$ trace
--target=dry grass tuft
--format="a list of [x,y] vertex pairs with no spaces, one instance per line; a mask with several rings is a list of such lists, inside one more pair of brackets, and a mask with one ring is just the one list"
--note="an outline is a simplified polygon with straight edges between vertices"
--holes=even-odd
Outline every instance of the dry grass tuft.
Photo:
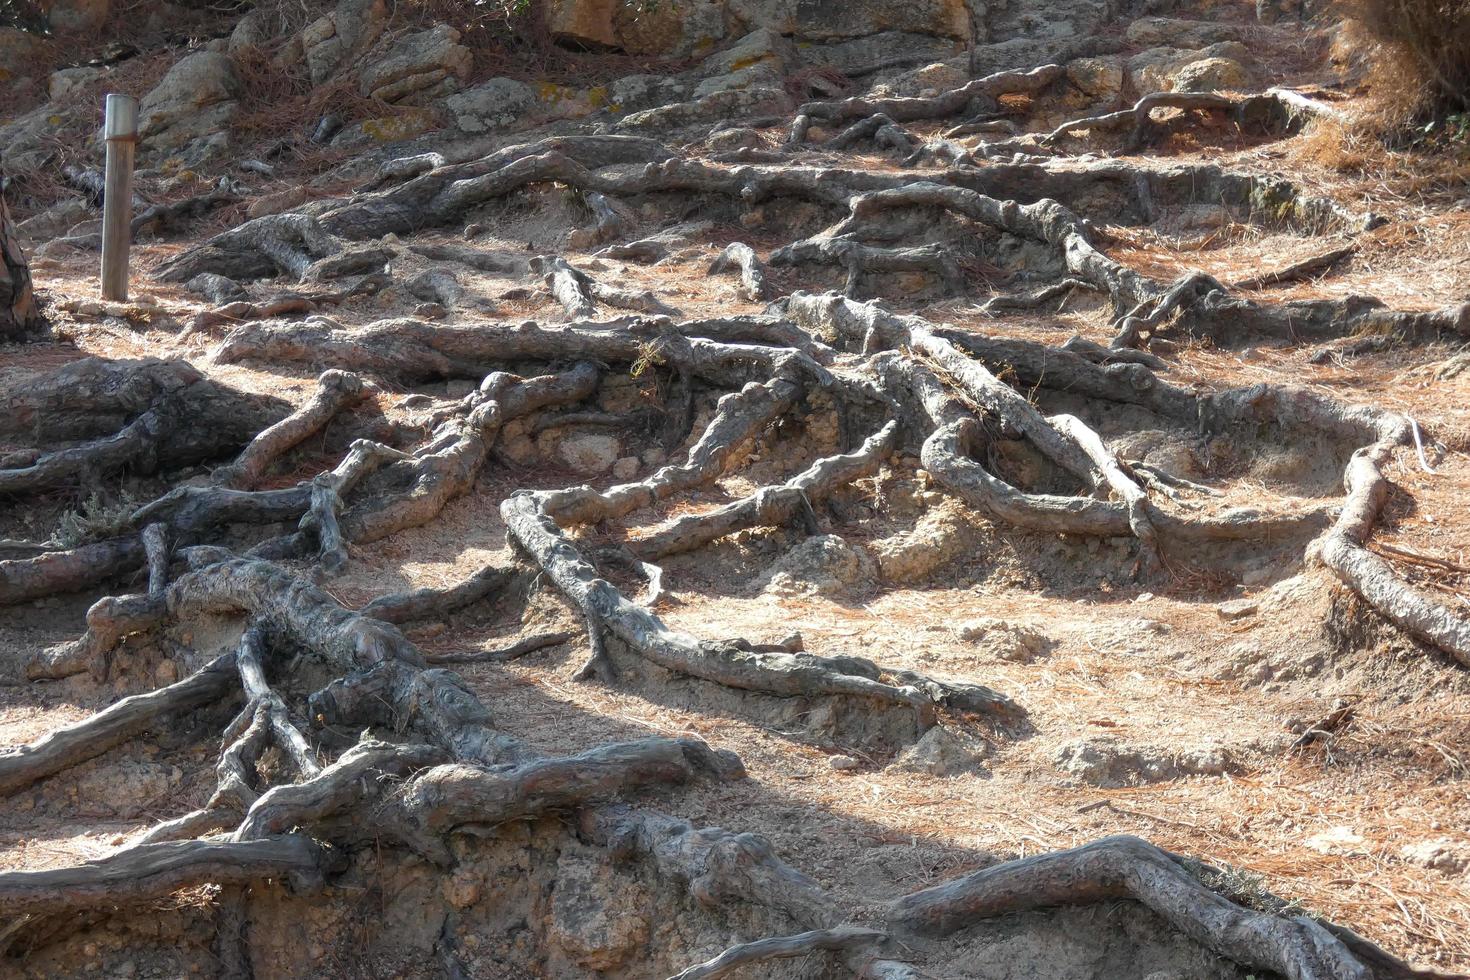
[[1392,86],[1380,86],[1384,95],[1401,106],[1408,105],[1431,118],[1470,110],[1470,4],[1462,0],[1342,0],[1341,7],[1377,45],[1372,54],[1373,70],[1383,82],[1392,82]]

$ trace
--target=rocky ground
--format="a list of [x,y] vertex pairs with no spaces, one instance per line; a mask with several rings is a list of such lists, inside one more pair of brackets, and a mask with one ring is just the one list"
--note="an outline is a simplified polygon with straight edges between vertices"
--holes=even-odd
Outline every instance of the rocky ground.
[[[1462,494],[1469,481],[1470,202],[1463,179],[1375,158],[1346,167],[1341,119],[1369,102],[1356,51],[1326,18],[1223,2],[1136,10],[1083,1],[552,3],[527,42],[443,9],[348,1],[234,12],[54,3],[48,39],[0,27],[0,161],[50,331],[0,350],[0,715],[0,974],[22,976],[669,976],[736,946],[753,961],[728,975],[1016,978],[1394,977],[1470,971],[1470,649]],[[99,301],[95,126],[104,91],[142,99],[132,298]],[[34,748],[123,699],[236,669],[253,628],[282,714],[238,679],[155,710],[116,738],[86,727],[54,766]],[[22,874],[157,857],[168,840],[205,846],[174,879],[151,863],[108,880]],[[106,456],[99,441],[148,415],[147,449]],[[265,738],[234,776],[221,752],[257,718]],[[1134,849],[1068,851],[1121,833],[1209,867]],[[816,932],[774,961],[740,943]],[[922,891],[974,872],[965,901]],[[1355,931],[1391,956],[1309,925],[1318,918]],[[409,681],[343,685],[410,664]],[[250,440],[295,411],[291,438]]]

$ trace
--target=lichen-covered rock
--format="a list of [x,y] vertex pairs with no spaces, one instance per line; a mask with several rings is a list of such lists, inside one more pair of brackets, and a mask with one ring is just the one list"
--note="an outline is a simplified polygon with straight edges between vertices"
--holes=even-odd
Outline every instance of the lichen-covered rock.
[[[1072,42],[1095,32],[1116,15],[1116,7],[1103,0],[1032,0],[1022,3],[990,4],[985,7],[985,22],[991,42],[1025,39],[1044,42]],[[1030,64],[1046,64],[1045,59]]]
[[963,58],[943,62],[937,62],[902,73],[890,80],[874,87],[874,94],[886,97],[929,97],[961,86],[970,80],[968,66]]
[[677,3],[620,3],[614,15],[614,27],[621,47],[631,54],[651,54],[681,57],[704,52],[711,49],[726,36],[724,0],[683,0]]
[[1118,100],[1121,94],[1124,82],[1124,65],[1122,57],[1092,57],[1075,59],[1066,65],[1068,82],[1084,94],[1096,100],[1111,102]]
[[510,126],[533,109],[537,102],[535,91],[527,84],[507,78],[494,78],[482,84],[454,95],[446,100],[445,107],[455,127],[465,133],[481,133],[503,129]]
[[610,48],[618,47],[619,41],[614,23],[614,16],[620,0],[549,0],[544,7],[545,25],[555,39]]
[[320,84],[331,77],[355,56],[364,52],[381,37],[387,21],[387,8],[385,0],[340,0],[334,10],[308,25],[299,36],[302,50],[313,84]]
[[726,35],[723,0],[685,0],[679,3],[629,3],[624,0],[549,0],[545,9],[546,24],[552,35],[559,40],[592,47],[624,50],[633,54],[686,55],[710,48]]
[[223,133],[238,110],[242,86],[233,62],[228,56],[217,52],[202,51],[187,56],[173,66],[156,87],[143,98],[139,111],[139,131],[141,142],[148,147],[160,150],[179,149],[196,140]]
[[774,563],[760,579],[763,590],[773,594],[790,596],[835,593],[869,576],[872,570],[872,560],[863,550],[837,535],[818,535],[806,539]]
[[47,12],[47,20],[53,31],[59,34],[68,34],[99,31],[106,23],[110,13],[110,0],[53,0]]
[[799,48],[802,62],[811,67],[830,67],[849,76],[869,74],[897,59],[911,60],[916,63],[931,63],[944,60],[960,53],[962,45],[958,40],[904,31],[887,31],[873,35],[832,42],[808,43]]
[[662,75],[632,75],[615,80],[608,87],[608,107],[615,112],[626,113],[685,99],[688,93],[688,86],[676,78]]
[[887,0],[729,0],[728,10],[731,17],[747,29],[768,28],[784,35],[810,40],[838,40],[871,35],[887,31],[902,31],[968,40],[972,37],[970,12],[966,0],[908,0],[898,3]]
[[1182,69],[1194,63],[1210,59],[1228,59],[1243,63],[1250,60],[1249,50],[1241,42],[1227,41],[1196,50],[1173,47],[1157,47],[1142,51],[1128,58],[1126,65],[1127,82],[1138,95],[1174,90],[1176,74]]
[[92,212],[84,201],[74,198],[69,198],[42,212],[37,214],[15,226],[18,233],[34,241],[42,241],[62,235],[69,228],[89,218]]
[[16,79],[36,76],[39,68],[42,74],[49,65],[53,50],[53,41],[13,27],[0,26],[0,83],[10,82]]
[[1254,78],[1248,69],[1238,61],[1229,58],[1215,57],[1191,62],[1173,72],[1173,87],[1176,92],[1207,92],[1223,90],[1245,90],[1254,87]]
[[1192,47],[1202,47],[1221,42],[1244,40],[1245,29],[1240,25],[1225,22],[1192,20],[1161,17],[1144,17],[1131,21],[1126,30],[1126,37],[1130,44],[1142,47],[1168,46],[1181,48]]
[[53,101],[59,101],[101,77],[104,73],[101,69],[90,67],[64,68],[53,73],[48,80],[48,96]]
[[557,455],[572,469],[582,475],[597,475],[608,471],[622,455],[620,442],[616,437],[602,433],[577,433],[563,437],[557,447]]
[[474,57],[468,48],[458,43],[461,36],[457,29],[440,23],[429,30],[408,34],[387,42],[372,52],[359,78],[360,94],[389,103],[420,104],[456,91],[471,73]]
[[708,57],[700,67],[700,71],[707,76],[695,89],[694,95],[698,98],[719,92],[756,87],[779,87],[790,63],[795,64],[797,59],[795,47],[786,39],[769,29],[760,29],[747,35],[731,47]]

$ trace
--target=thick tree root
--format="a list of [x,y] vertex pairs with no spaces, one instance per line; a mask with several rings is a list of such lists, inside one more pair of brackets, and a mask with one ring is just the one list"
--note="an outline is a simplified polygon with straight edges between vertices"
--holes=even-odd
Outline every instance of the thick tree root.
[[1394,574],[1390,564],[1364,546],[1388,497],[1389,485],[1380,468],[1391,458],[1394,448],[1409,441],[1407,420],[1399,420],[1400,426],[1386,425],[1381,440],[1355,453],[1345,472],[1347,497],[1337,523],[1322,537],[1318,554],[1322,563],[1385,618],[1410,634],[1450,654],[1462,664],[1470,668],[1470,621],[1438,602],[1424,596]]
[[293,833],[267,839],[240,842],[186,841],[151,844],[132,848],[87,864],[47,870],[0,873],[0,915],[39,915],[123,906],[161,899],[182,888],[202,884],[254,883],[265,879],[285,879],[301,892],[314,889],[334,862],[327,851],[305,834]]
[[240,201],[240,197],[231,190],[217,189],[209,192],[166,205],[155,205],[148,207],[132,219],[130,226],[130,234],[135,241],[144,230],[151,230],[155,235],[174,230],[186,221],[201,217],[213,211]]
[[343,246],[315,219],[303,214],[277,214],[254,219],[223,233],[167,262],[155,272],[155,278],[163,282],[187,282],[200,274],[211,273],[239,281],[245,281],[288,274],[300,282],[316,261],[340,253]]
[[351,406],[366,394],[361,378],[347,372],[329,370],[318,378],[316,391],[308,402],[291,415],[258,434],[244,449],[234,463],[215,472],[211,477],[216,484],[247,490],[253,489],[273,462],[290,449],[319,432],[341,411]]
[[770,297],[771,289],[765,278],[765,268],[753,249],[742,242],[733,242],[725,248],[711,265],[709,269],[710,275],[718,274],[737,268],[741,275],[741,293],[747,299],[754,302],[762,301]]
[[754,526],[780,526],[810,512],[814,502],[829,496],[837,488],[874,473],[897,442],[898,424],[891,422],[872,436],[854,453],[825,458],[783,484],[761,488],[755,494],[708,513],[681,517],[665,529],[633,542],[635,553],[653,562],[672,554],[692,550],[735,531]]
[[[17,468],[0,469],[0,493],[17,494],[53,489],[90,478],[94,480],[125,470],[141,473],[198,462],[243,444],[269,419],[279,417],[274,399],[246,396],[203,378],[190,368],[167,373],[144,366],[149,377],[137,380],[147,385],[160,375],[164,383],[149,405],[110,436],[36,456]],[[68,412],[88,411],[88,404],[80,396],[68,405]],[[57,372],[57,379],[74,376],[72,371]],[[99,400],[99,409],[109,401]]]
[[75,592],[140,567],[145,562],[145,551],[139,536],[128,536],[82,545],[75,548],[54,550],[44,549],[32,557],[0,561],[0,606],[7,606],[53,595]]
[[826,141],[822,149],[831,150],[847,149],[858,143],[871,140],[879,149],[890,149],[907,156],[916,149],[917,139],[886,114],[880,112],[854,123]]
[[938,119],[957,114],[978,100],[990,107],[1002,95],[1039,92],[1065,75],[1065,69],[1059,65],[1046,65],[1027,71],[1007,71],[986,76],[934,97],[873,99],[861,97],[835,102],[813,102],[802,105],[797,112],[811,119],[837,122],[868,117],[881,113],[898,122]]
[[859,294],[864,276],[871,273],[924,272],[936,277],[948,293],[963,292],[964,277],[955,256],[947,246],[933,244],[913,247],[891,248],[866,245],[846,237],[810,239],[785,246],[771,253],[772,266],[792,266],[806,264],[827,264],[839,266],[846,271],[845,295],[855,297]]
[[382,596],[368,603],[359,611],[364,615],[396,624],[425,620],[441,620],[457,610],[486,598],[505,592],[522,573],[515,566],[501,565],[487,565],[464,581],[443,589],[428,588]]
[[1126,146],[1129,153],[1138,150],[1156,137],[1160,124],[1151,116],[1154,110],[1164,108],[1186,112],[1201,111],[1226,113],[1244,131],[1258,130],[1276,133],[1298,130],[1308,118],[1334,114],[1330,108],[1289,91],[1273,89],[1264,93],[1245,96],[1234,96],[1211,92],[1157,92],[1146,95],[1128,109],[1071,120],[1063,123],[1039,139],[1043,145],[1053,144],[1079,131],[1110,131],[1132,127]]
[[586,617],[592,630],[605,631],[641,656],[665,669],[737,689],[786,697],[846,696],[860,698],[913,711],[920,727],[928,727],[936,721],[936,706],[964,713],[987,714],[1002,720],[1017,720],[1022,713],[1009,699],[977,685],[939,682],[917,676],[906,677],[890,672],[891,681],[885,681],[882,669],[861,659],[741,649],[731,645],[703,641],[669,630],[655,615],[625,598],[614,586],[597,576],[594,568],[586,562],[542,509],[543,494],[522,493],[503,502],[502,513],[510,535]]
[[686,968],[668,980],[711,980],[726,976],[743,966],[775,959],[805,956],[815,951],[847,951],[872,945],[886,938],[885,934],[876,930],[850,926],[840,926],[829,929],[815,930],[790,936],[758,940],[733,946],[712,959]]
[[149,693],[126,698],[90,718],[52,732],[37,742],[9,750],[0,757],[0,795],[5,795],[100,754],[156,726],[168,716],[198,708],[216,701],[238,685],[234,655],[226,655],[179,682]]
[[[454,164],[432,157],[412,158],[412,165],[387,164],[384,171],[394,170],[391,179],[411,175],[412,179],[376,193],[358,195],[354,200],[325,214],[320,223],[329,233],[352,240],[377,239],[386,234],[463,222],[466,210],[533,182],[549,179],[543,162],[549,158],[564,162],[579,171],[594,170],[616,164],[662,162],[673,154],[659,142],[645,138],[619,135],[551,137],[536,143],[509,147],[477,160]],[[617,181],[601,187],[568,180],[575,187],[618,196]]]
[[678,312],[660,301],[650,291],[632,291],[610,286],[573,267],[563,258],[556,256],[541,256],[530,261],[530,272],[542,276],[547,287],[572,319],[582,319],[594,317],[599,301],[613,307],[660,315],[672,315]]
[[890,920],[926,935],[948,935],[988,917],[1040,907],[1128,898],[1141,902],[1186,934],[1219,953],[1248,967],[1273,971],[1292,980],[1373,980],[1375,974],[1325,927],[1307,916],[1293,917],[1243,908],[1203,884],[1181,859],[1136,837],[1110,837],[1078,848],[1005,863],[904,897],[894,904]]

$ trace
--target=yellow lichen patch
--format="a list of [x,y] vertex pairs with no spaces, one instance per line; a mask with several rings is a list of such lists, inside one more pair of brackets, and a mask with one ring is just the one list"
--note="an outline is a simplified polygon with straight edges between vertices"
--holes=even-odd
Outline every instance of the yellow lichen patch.
[[436,121],[433,113],[426,110],[417,110],[391,116],[380,117],[366,120],[362,123],[362,131],[372,139],[382,142],[392,142],[411,138],[426,132],[434,128]]
[[732,73],[761,63],[768,60],[774,60],[772,55],[767,54],[739,59],[732,62],[729,69]]

